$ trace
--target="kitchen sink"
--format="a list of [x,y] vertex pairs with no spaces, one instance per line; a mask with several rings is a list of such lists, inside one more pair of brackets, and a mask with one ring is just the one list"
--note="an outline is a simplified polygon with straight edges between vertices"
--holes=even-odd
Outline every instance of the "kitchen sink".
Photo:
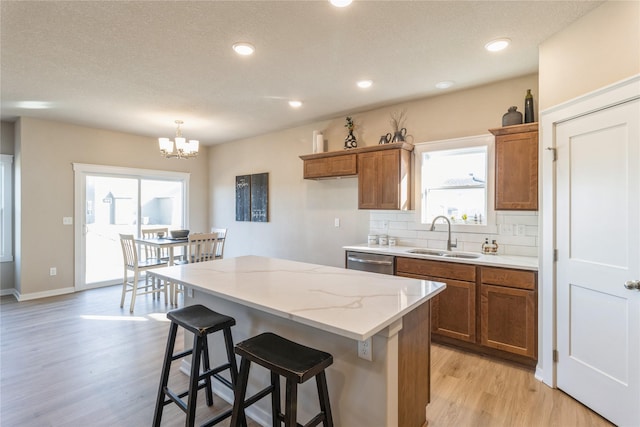
[[443,256],[447,253],[440,250],[420,249],[412,249],[414,250],[409,250],[406,252],[410,253],[428,255],[439,256]]
[[445,258],[473,259],[477,259],[481,256],[478,254],[465,253],[453,252],[449,252],[440,250],[428,249],[414,249],[407,251],[408,253],[437,256]]
[[475,259],[480,257],[481,256],[477,254],[461,253],[445,253],[440,256],[450,258],[471,259]]

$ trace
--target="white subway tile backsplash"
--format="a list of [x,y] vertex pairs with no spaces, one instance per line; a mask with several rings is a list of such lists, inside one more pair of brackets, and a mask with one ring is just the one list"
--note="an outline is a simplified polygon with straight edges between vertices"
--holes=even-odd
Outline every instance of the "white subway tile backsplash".
[[[474,226],[453,226],[452,235],[452,241],[458,240],[457,250],[472,252],[481,252],[482,243],[487,239],[491,241],[496,240],[499,246],[498,253],[506,255],[537,256],[538,246],[538,213],[529,211],[523,212],[500,211],[496,213],[496,224],[490,224],[481,231],[471,230]],[[377,234],[386,234],[398,238],[398,245],[440,249],[446,249],[447,232],[439,226],[439,231],[430,231],[430,224],[422,224],[417,213],[413,211],[402,212],[372,211],[370,215],[370,233]],[[512,225],[510,234],[500,234],[502,224]],[[525,229],[524,235],[517,235],[517,225],[523,225]]]

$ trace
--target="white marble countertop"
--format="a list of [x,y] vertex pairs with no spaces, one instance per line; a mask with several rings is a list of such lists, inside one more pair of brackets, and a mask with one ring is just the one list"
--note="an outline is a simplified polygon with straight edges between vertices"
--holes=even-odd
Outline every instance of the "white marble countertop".
[[366,244],[361,244],[350,246],[344,246],[343,249],[351,251],[407,257],[468,264],[520,269],[538,271],[538,258],[533,257],[502,255],[488,255],[476,254],[480,257],[471,259],[442,257],[436,255],[418,254],[410,253],[409,250],[420,249],[428,249],[424,248],[407,246],[383,246],[377,245],[369,246]]
[[176,282],[224,299],[349,338],[362,341],[376,334],[440,292],[447,286],[443,283],[398,277],[279,259],[255,256],[244,256],[206,262],[172,266],[150,270],[149,274]]

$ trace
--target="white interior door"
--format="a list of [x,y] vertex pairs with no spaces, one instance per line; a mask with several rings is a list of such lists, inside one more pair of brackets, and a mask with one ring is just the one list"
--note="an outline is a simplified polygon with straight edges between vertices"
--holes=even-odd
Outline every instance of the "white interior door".
[[625,103],[570,120],[556,125],[557,171],[557,207],[556,230],[558,255],[557,272],[557,345],[559,357],[557,368],[557,386],[619,426],[640,426],[640,291],[625,289],[625,281],[640,279],[640,100]]

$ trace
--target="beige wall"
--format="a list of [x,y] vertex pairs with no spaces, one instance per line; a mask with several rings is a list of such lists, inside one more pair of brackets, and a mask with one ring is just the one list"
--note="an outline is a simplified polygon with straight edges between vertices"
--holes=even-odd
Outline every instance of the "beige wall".
[[[249,254],[273,256],[334,266],[344,266],[344,252],[342,246],[365,242],[369,229],[369,211],[357,210],[357,178],[318,181],[302,180],[302,160],[297,156],[311,153],[312,130],[322,130],[328,142],[328,151],[342,151],[345,136],[344,117],[221,145],[210,147],[210,185],[212,224],[230,228],[230,235],[225,248],[225,257]],[[512,104],[522,109],[527,88],[537,95],[538,75],[534,74],[476,88],[409,102],[353,115],[357,128],[359,146],[377,145],[380,136],[390,131],[389,113],[406,107],[408,116],[406,127],[414,142],[487,134],[489,128],[501,126],[502,116]],[[269,185],[270,221],[266,223],[235,222],[235,175],[269,172]],[[340,218],[340,228],[334,227],[334,218]]]
[[[16,289],[26,298],[31,294],[52,294],[74,286],[74,227],[62,225],[62,217],[74,215],[74,178],[72,162],[191,173],[190,186],[190,227],[194,230],[208,230],[207,187],[208,183],[207,148],[203,147],[201,157],[189,161],[167,160],[160,157],[157,147],[157,140],[152,138],[23,117],[16,127],[16,194]],[[48,276],[51,265],[57,267],[58,275]]]
[[[14,143],[15,135],[14,131],[15,127],[13,123],[9,122],[3,121],[0,124],[0,153],[10,155],[14,154]],[[15,288],[15,278],[14,274],[15,266],[15,262],[2,262],[0,265],[0,294],[3,294],[7,290]]]
[[640,1],[608,1],[567,28],[551,37],[540,45],[539,56],[540,96],[540,111],[634,75],[640,73]]

